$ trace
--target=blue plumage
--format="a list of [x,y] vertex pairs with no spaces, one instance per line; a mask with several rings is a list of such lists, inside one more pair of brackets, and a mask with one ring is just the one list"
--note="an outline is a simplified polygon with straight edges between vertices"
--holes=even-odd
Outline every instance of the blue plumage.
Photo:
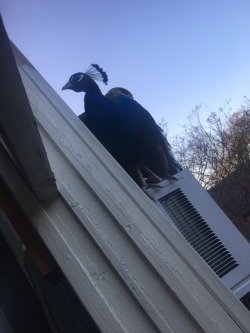
[[[111,89],[109,93],[104,97],[94,79],[102,79],[106,84],[108,79],[106,73],[97,65],[92,65],[91,69],[84,73],[77,73],[71,76],[68,82],[62,89],[71,89],[77,92],[84,91],[85,95],[84,99],[85,113],[79,116],[79,117],[106,148],[128,173],[145,191],[152,179],[153,183],[165,178],[175,179],[170,176],[181,170],[180,166],[175,160],[173,156],[169,145],[160,128],[155,122],[150,113],[134,100],[132,94],[123,88],[119,88]],[[150,180],[146,184],[144,178],[148,174]]]
[[119,107],[104,96],[97,93],[86,93],[84,101],[87,120],[87,124],[89,128],[116,159],[119,159],[121,151],[125,150],[133,144],[138,134],[140,122],[139,121],[139,115],[135,112],[127,112],[126,107]]

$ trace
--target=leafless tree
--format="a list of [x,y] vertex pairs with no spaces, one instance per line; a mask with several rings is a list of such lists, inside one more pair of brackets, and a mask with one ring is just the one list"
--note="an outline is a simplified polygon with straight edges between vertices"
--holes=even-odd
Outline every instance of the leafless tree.
[[211,112],[208,118],[204,121],[201,120],[201,106],[197,106],[189,118],[186,126],[185,124],[183,133],[174,137],[171,143],[175,156],[182,166],[190,169],[196,177],[207,190],[229,175],[239,166],[243,164],[249,160],[250,146],[250,102],[246,97],[244,103],[237,112],[233,113],[227,105],[216,112]]
[[183,133],[174,137],[171,143],[174,154],[179,163],[184,167],[188,167],[200,182],[210,193],[216,201],[246,237],[250,240],[250,100],[245,98],[243,104],[238,111],[233,113],[228,104],[216,112],[211,112],[209,116],[205,121],[201,120],[201,106],[196,107],[184,128]]

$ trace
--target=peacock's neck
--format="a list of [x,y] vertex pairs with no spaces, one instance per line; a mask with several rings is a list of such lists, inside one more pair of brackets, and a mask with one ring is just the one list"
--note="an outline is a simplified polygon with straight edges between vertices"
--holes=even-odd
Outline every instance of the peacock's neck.
[[98,111],[102,110],[105,97],[103,95],[100,89],[96,83],[94,82],[93,81],[94,84],[89,85],[88,88],[85,93],[84,100],[85,110],[87,114],[88,114],[90,118],[95,118],[100,112]]
[[85,83],[85,89],[84,89],[87,94],[95,93],[96,94],[101,94],[101,91],[99,87],[95,81],[91,79],[89,79],[87,83],[86,85]]

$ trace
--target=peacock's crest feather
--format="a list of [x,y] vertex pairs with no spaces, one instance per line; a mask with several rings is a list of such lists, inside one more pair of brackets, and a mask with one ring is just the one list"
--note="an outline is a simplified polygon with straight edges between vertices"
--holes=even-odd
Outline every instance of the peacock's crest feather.
[[100,66],[96,64],[91,64],[91,65],[87,70],[85,73],[87,75],[92,79],[96,81],[103,81],[103,83],[107,85],[108,80],[108,76],[107,76],[106,72],[104,72],[102,68],[98,67]]

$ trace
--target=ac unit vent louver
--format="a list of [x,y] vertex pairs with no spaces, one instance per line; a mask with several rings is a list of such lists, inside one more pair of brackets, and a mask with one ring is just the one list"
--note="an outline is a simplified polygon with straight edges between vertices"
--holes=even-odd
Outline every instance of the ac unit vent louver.
[[181,234],[200,255],[214,271],[219,277],[222,277],[239,265],[205,221],[180,189],[178,189],[161,198],[159,201]]

